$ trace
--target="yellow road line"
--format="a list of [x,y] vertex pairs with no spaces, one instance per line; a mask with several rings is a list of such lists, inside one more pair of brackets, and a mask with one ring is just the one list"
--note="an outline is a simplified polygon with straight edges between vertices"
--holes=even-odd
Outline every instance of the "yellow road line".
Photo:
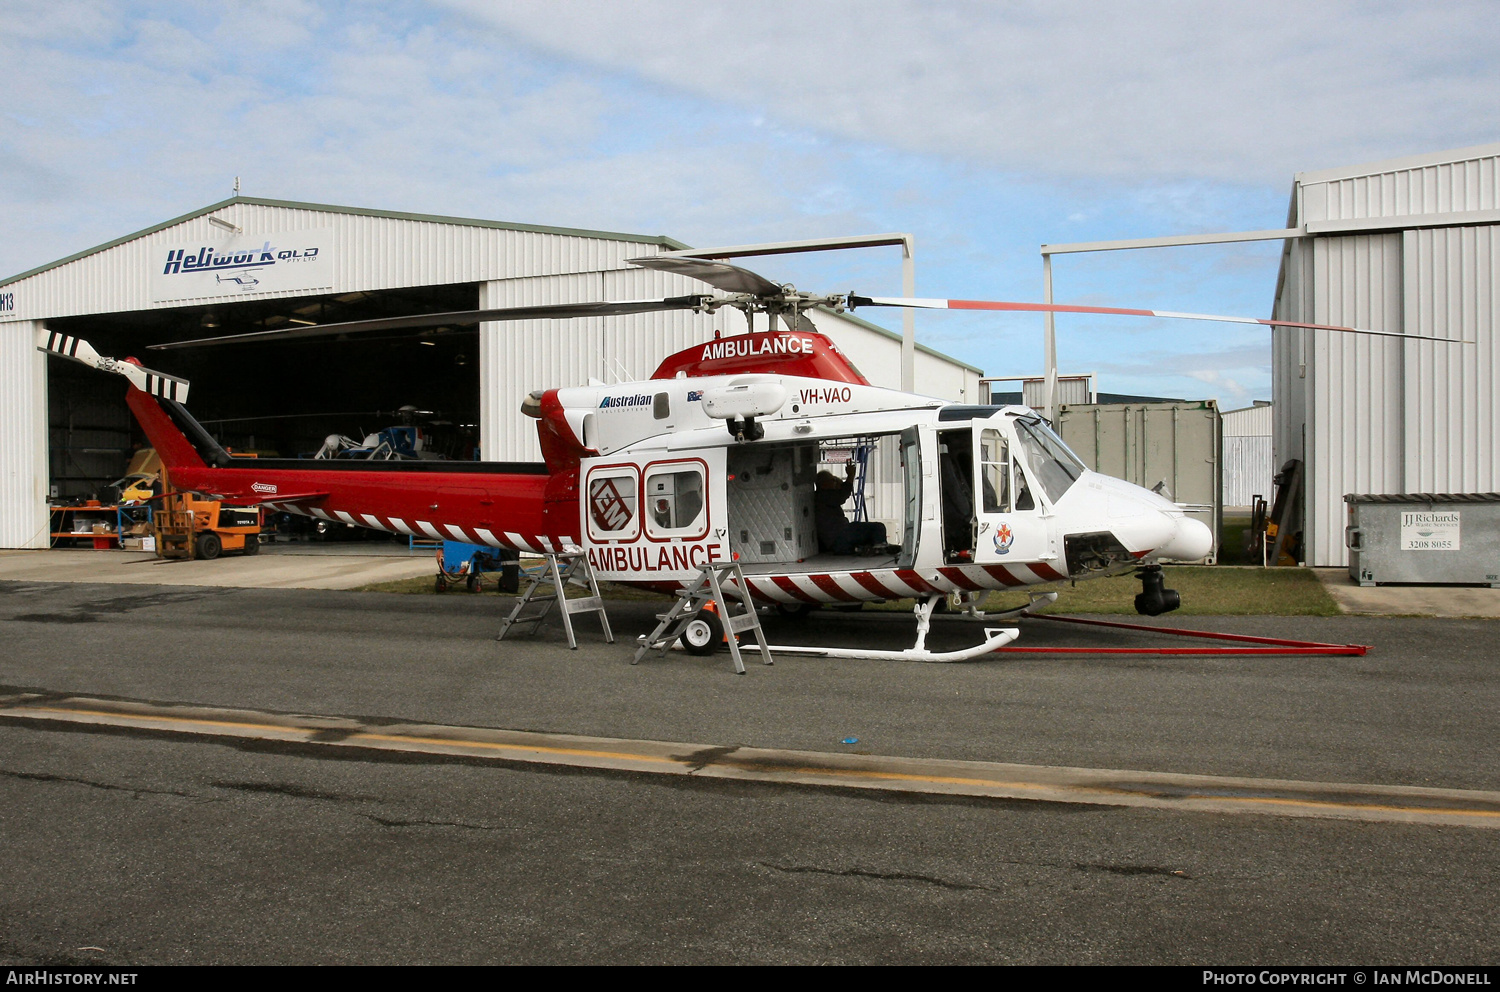
[[43,713],[96,716],[114,720],[184,724],[212,727],[292,733],[315,734],[338,728],[314,728],[220,720],[137,713],[126,711],[110,711],[52,707],[32,707],[0,711],[0,715],[34,713]]
[[460,740],[402,735],[387,735],[367,733],[357,733],[349,736],[346,740],[359,739],[403,743],[412,743],[469,748],[473,747],[498,750],[552,754],[580,757],[591,757],[609,760],[634,761],[678,765],[687,769],[691,763],[686,760],[627,752],[615,752],[525,744],[508,744],[499,742],[472,740]]
[[[1153,796],[1148,793],[1099,785],[1002,781],[983,779],[920,775],[905,773],[812,766],[778,771],[797,774],[851,777],[930,784],[950,784],[995,789],[1070,792],[1126,797],[1144,801],[1148,804],[1166,806],[1192,801],[1282,805],[1309,809],[1424,814],[1454,816],[1500,817],[1500,810],[1478,810],[1416,806],[1399,806],[1365,803],[1291,799],[1273,796],[1234,796],[1190,793],[1178,796]],[[715,767],[731,766],[748,771],[756,771],[741,762],[731,761]]]
[[[1201,788],[1216,781],[1213,776],[1189,775],[1173,780],[1160,774],[1091,769],[1065,769],[1066,776],[1097,776],[1098,783],[1048,779],[1060,770],[1036,766],[1034,780],[901,771],[889,768],[850,768],[847,763],[939,764],[947,768],[985,763],[830,754],[821,756],[738,747],[699,761],[704,745],[648,742],[656,746],[684,750],[682,755],[663,755],[628,749],[643,742],[601,739],[598,743],[622,749],[421,734],[384,733],[337,719],[327,726],[239,719],[152,712],[149,704],[118,709],[99,708],[100,700],[90,699],[90,708],[53,705],[0,708],[0,718],[36,718],[189,732],[194,728],[223,736],[293,738],[325,746],[395,745],[393,749],[495,752],[496,758],[524,761],[551,757],[571,760],[549,762],[589,768],[632,768],[658,774],[680,774],[763,782],[877,788],[903,791],[1172,809],[1212,807],[1288,815],[1313,815],[1487,826],[1500,819],[1500,793],[1303,782],[1260,782],[1266,794],[1253,795],[1257,780],[1222,779],[1225,795],[1195,791],[1169,795],[1150,792],[1152,787]],[[1410,805],[1390,802],[1397,790],[1403,795],[1424,794],[1435,802],[1469,799],[1480,808]],[[1303,798],[1285,795],[1300,790],[1322,794],[1334,790],[1367,790],[1371,801]],[[462,727],[441,728],[455,732],[558,739],[567,736]],[[1108,780],[1124,777],[1144,780],[1138,790]],[[336,740],[317,739],[330,731],[344,734]],[[809,757],[827,757],[828,764],[807,764]],[[785,763],[792,754],[802,763]]]

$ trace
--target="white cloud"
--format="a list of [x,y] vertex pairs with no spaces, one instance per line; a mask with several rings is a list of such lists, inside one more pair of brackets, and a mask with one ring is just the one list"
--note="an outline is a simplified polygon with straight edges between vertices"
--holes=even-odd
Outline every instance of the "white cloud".
[[[672,3],[284,0],[208,4],[10,1],[0,45],[0,204],[9,224],[0,248],[0,274],[15,273],[225,197],[238,174],[250,195],[666,235],[703,245],[891,231],[915,232],[921,295],[1034,300],[1040,293],[1039,243],[1280,225],[1291,171],[1496,139],[1499,32],[1487,5],[1090,3],[913,2]],[[1247,247],[1067,257],[1056,265],[1059,300],[1265,316],[1274,279],[1276,252]],[[1235,367],[1191,350],[1220,351],[1242,339],[1060,321],[1063,362],[1116,376],[1105,388],[1187,396],[1195,389],[1268,391],[1266,344],[1245,339],[1255,358]],[[920,340],[999,373],[1039,369],[1040,319],[920,315]],[[754,261],[756,269],[811,290],[899,293],[898,258],[887,250]]]
[[1487,0],[1416,4],[1274,0],[1208,3],[1185,0],[1030,2],[872,0],[623,4],[601,0],[443,0],[509,39],[521,39],[559,56],[649,81],[664,90],[734,103],[768,119],[847,138],[1037,174],[1207,178],[1282,184],[1294,171],[1494,140],[1500,125],[1496,75],[1500,20]]
[[17,272],[223,197],[240,175],[246,194],[584,227],[670,234],[687,239],[806,237],[865,225],[856,206],[862,195],[827,164],[840,158],[808,135],[739,126],[691,101],[655,101],[595,73],[560,70],[524,47],[508,45],[422,7],[344,6],[288,2],[233,5],[203,9],[98,7],[100,16],[81,31],[76,5],[36,5],[25,33],[0,36],[0,117],[8,122],[8,146],[0,156],[0,210],[28,236],[0,242],[0,272]]
[[1100,387],[1106,391],[1160,395],[1202,396],[1206,392],[1221,399],[1221,406],[1226,409],[1247,404],[1254,398],[1264,398],[1269,394],[1264,384],[1270,372],[1269,348],[1260,342],[1212,348],[1213,340],[1199,342],[1200,346],[1211,350],[1192,350],[1190,341],[1172,341],[1173,348],[1142,348],[1138,338],[1133,356],[1128,348],[1120,350],[1127,358],[1088,363],[1088,370],[1107,374],[1109,385]]

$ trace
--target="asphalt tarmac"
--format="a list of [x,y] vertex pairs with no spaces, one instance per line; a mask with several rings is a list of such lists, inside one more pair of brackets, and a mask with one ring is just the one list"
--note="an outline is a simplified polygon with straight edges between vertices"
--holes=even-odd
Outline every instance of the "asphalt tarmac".
[[[0,718],[0,963],[995,963],[1494,964],[1500,956],[1495,829],[891,793],[583,769]],[[1400,618],[1183,618],[1176,626],[1374,646],[1364,657],[1013,656],[956,666],[788,657],[734,676],[725,655],[700,660],[674,652],[630,666],[632,636],[650,629],[655,603],[610,604],[619,643],[607,645],[584,616],[579,651],[569,651],[559,629],[496,644],[505,599],[493,596],[413,597],[345,592],[0,582],[0,686],[46,693],[710,745],[1467,790],[1499,790],[1500,623]],[[900,614],[827,614],[770,629],[772,643],[909,644],[911,621]],[[1023,621],[1020,644],[1092,646],[1163,643],[1142,635]],[[967,644],[978,632],[961,621],[938,621],[930,643],[939,648]]]

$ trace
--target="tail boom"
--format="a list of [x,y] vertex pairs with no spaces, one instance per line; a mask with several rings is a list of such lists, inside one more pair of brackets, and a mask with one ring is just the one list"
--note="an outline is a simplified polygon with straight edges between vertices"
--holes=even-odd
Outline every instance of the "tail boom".
[[374,461],[235,457],[226,452],[180,407],[171,412],[162,402],[137,389],[131,389],[127,403],[161,457],[173,488],[216,494],[232,504],[252,505],[425,539],[449,540],[532,553],[556,552],[579,545],[578,501],[546,501],[550,475],[544,464],[440,461]]

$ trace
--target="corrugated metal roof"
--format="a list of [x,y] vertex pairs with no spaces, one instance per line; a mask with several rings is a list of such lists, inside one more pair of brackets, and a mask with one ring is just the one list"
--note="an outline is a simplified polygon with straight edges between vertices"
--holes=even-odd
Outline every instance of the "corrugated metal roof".
[[1308,171],[1296,174],[1294,178],[1297,183],[1308,184],[1371,176],[1392,172],[1416,170],[1436,166],[1476,160],[1489,157],[1500,156],[1500,142],[1475,146],[1394,158],[1364,164]]
[[275,207],[379,218],[454,225],[638,243],[659,244],[671,250],[682,250],[690,246],[664,235],[651,236],[593,230],[382,210],[366,208],[241,196],[235,196],[52,262],[0,280],[0,286],[10,284],[186,222],[237,204]]
[[1292,193],[1292,224],[1312,234],[1357,230],[1398,229],[1500,221],[1500,143],[1392,160],[1359,166],[1297,174]]

